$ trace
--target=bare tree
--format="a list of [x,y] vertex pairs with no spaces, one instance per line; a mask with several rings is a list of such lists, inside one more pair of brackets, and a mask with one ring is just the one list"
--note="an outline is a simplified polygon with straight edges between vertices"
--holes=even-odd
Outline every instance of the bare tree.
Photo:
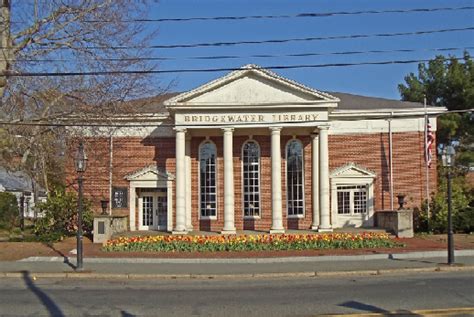
[[[143,49],[158,32],[140,21],[147,18],[149,2],[136,0],[41,0],[27,1],[1,0],[0,32],[2,49],[0,68],[3,74],[0,81],[2,100],[0,107],[0,120],[10,123],[0,126],[0,132],[10,140],[0,143],[4,165],[14,165],[31,170],[31,175],[46,187],[48,182],[48,163],[55,162],[64,150],[64,128],[40,125],[27,127],[13,124],[25,122],[52,123],[67,117],[84,122],[92,117],[106,120],[114,114],[125,112],[132,114],[140,111],[140,105],[135,103],[130,107],[129,100],[166,90],[157,86],[148,75],[140,74],[121,74],[115,71],[132,70],[151,70],[157,66],[140,58],[150,53]],[[89,72],[106,71],[115,75],[39,77],[18,77],[13,75],[28,72],[45,72]],[[15,161],[12,157],[22,158]]]

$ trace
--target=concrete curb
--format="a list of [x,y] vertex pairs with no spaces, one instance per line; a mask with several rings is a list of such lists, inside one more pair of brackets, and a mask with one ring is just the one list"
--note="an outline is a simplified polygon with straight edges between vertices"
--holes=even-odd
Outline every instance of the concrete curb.
[[[38,273],[28,272],[27,275],[35,280],[39,278],[81,279],[113,279],[122,280],[165,279],[198,279],[202,280],[215,279],[243,279],[260,278],[264,279],[269,278],[300,278],[304,277],[315,278],[321,277],[323,278],[336,277],[359,276],[394,275],[398,274],[421,273],[448,272],[461,272],[474,271],[474,265],[470,266],[441,266],[422,268],[383,269],[375,270],[343,271],[321,271],[293,272],[271,273],[235,274],[149,274],[113,273],[79,272]],[[0,274],[0,278],[24,278],[25,272],[5,272]]]
[[[116,263],[129,264],[147,263],[154,264],[227,264],[231,263],[235,264],[278,263],[318,262],[343,261],[361,261],[391,259],[419,259],[439,257],[443,257],[447,256],[447,251],[419,251],[417,252],[378,254],[356,255],[340,255],[288,257],[262,258],[85,258],[83,263],[99,263],[112,264]],[[75,263],[75,257],[31,257],[20,260],[17,262],[66,262]],[[474,256],[474,250],[455,250],[455,256]]]

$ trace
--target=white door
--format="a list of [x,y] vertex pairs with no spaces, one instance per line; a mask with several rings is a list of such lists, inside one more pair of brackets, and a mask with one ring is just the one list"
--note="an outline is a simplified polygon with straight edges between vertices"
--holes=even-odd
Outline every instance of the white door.
[[167,196],[166,192],[147,192],[140,195],[139,200],[139,230],[167,230]]

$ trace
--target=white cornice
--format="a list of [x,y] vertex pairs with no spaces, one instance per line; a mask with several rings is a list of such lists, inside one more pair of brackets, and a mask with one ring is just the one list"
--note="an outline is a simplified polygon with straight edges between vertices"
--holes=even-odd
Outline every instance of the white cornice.
[[407,108],[401,109],[397,108],[377,109],[371,110],[367,109],[359,110],[341,110],[337,109],[329,113],[329,118],[339,120],[343,118],[358,118],[362,119],[367,118],[367,119],[374,118],[384,118],[407,117],[422,117],[425,115],[434,116],[439,115],[446,112],[448,110],[443,107],[430,107],[425,109],[423,108]]

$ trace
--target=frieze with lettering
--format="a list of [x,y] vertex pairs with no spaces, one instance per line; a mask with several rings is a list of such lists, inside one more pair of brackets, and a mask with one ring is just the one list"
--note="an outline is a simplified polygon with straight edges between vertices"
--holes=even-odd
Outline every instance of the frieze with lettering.
[[188,114],[182,115],[183,122],[178,122],[184,124],[218,124],[241,123],[248,123],[252,124],[265,123],[276,123],[309,122],[315,121],[320,119],[320,115],[317,113],[290,113],[286,114],[204,114],[206,115],[198,114]]

